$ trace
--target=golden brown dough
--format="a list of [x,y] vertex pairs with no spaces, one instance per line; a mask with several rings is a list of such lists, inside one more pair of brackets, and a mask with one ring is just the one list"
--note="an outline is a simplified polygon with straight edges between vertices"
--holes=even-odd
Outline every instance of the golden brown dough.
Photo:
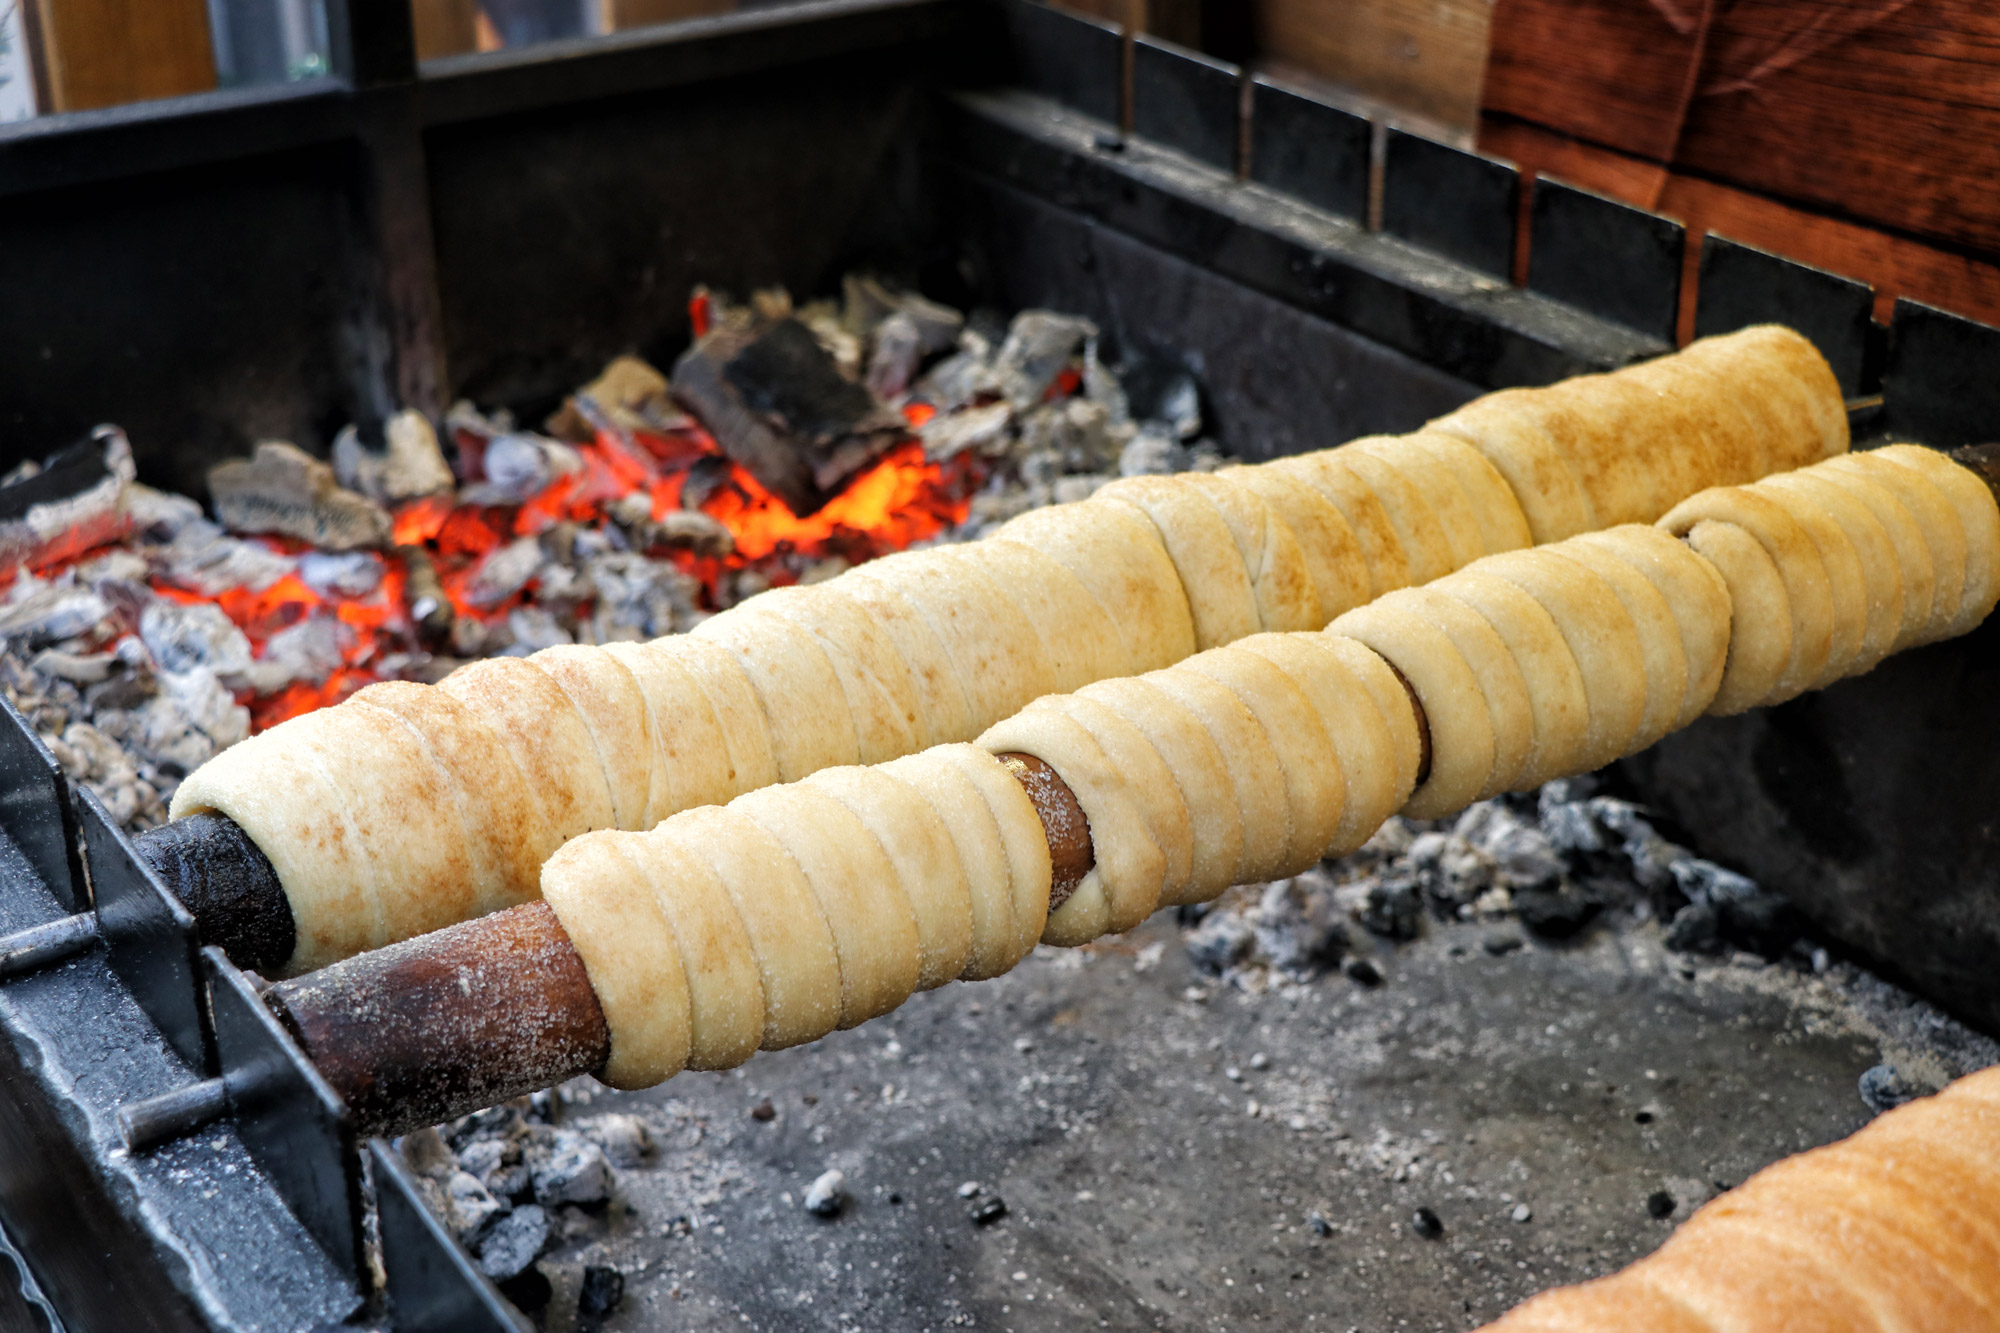
[[1343,449],[1381,460],[1420,496],[1437,523],[1439,535],[1448,554],[1450,568],[1460,568],[1487,553],[1479,516],[1471,499],[1444,458],[1423,447],[1416,436],[1374,437],[1352,442]]
[[865,565],[830,582],[865,613],[888,639],[908,672],[917,697],[917,720],[924,747],[959,740],[978,731],[972,703],[947,650],[925,614],[914,600],[889,584],[867,576]]
[[1789,596],[1774,561],[1753,534],[1735,524],[1705,519],[1692,527],[1685,538],[1692,549],[1712,566],[1724,580],[1731,600],[1730,642],[1723,677],[1708,709],[1715,715],[1733,715],[1757,706],[1780,692],[1780,684],[1793,654],[1794,628]]
[[[765,719],[780,780],[793,782],[820,768],[859,762],[859,740],[834,666],[810,629],[772,614],[762,613],[747,603],[740,609],[715,616],[696,627],[691,636],[717,644],[730,651],[752,684]],[[616,826],[608,819],[595,827]]]
[[1307,694],[1287,673],[1263,655],[1233,646],[1189,659],[1179,670],[1202,674],[1232,690],[1269,740],[1282,774],[1282,792],[1287,805],[1289,834],[1282,865],[1285,873],[1295,873],[1318,861],[1335,839],[1346,804],[1346,783],[1331,737]]
[[1457,567],[1452,545],[1428,497],[1401,472],[1371,450],[1386,442],[1386,437],[1372,437],[1351,442],[1331,452],[1331,464],[1345,470],[1378,498],[1396,532],[1399,543],[1408,561],[1412,584],[1431,582]]
[[1532,744],[1523,766],[1514,775],[1511,785],[1525,788],[1574,771],[1583,752],[1589,725],[1589,701],[1576,661],[1552,616],[1524,590],[1494,573],[1477,567],[1462,570],[1435,585],[1437,591],[1461,602],[1480,615],[1497,633],[1515,662],[1528,691],[1532,716]]
[[1646,685],[1646,706],[1634,736],[1625,743],[1632,751],[1648,746],[1674,728],[1686,700],[1688,671],[1680,627],[1667,600],[1647,577],[1614,554],[1576,538],[1560,548],[1561,557],[1590,569],[1611,588],[1638,631]]
[[1558,1330],[1630,1329],[1648,1333],[1781,1333],[1786,1330],[1951,1330],[1956,1333],[2000,1331],[2000,1067],[1961,1078],[1942,1093],[1892,1110],[1846,1140],[1781,1161],[1698,1210],[1658,1251],[1613,1276],[1536,1296],[1488,1328],[1495,1333],[1554,1333]]
[[[1795,497],[1798,510],[1813,509],[1838,526],[1854,556],[1863,585],[1860,639],[1848,653],[1846,675],[1868,670],[1893,651],[1905,617],[1905,595],[1897,549],[1884,526],[1862,501],[1814,470],[1808,469],[1763,479],[1765,489]],[[1926,552],[1922,562],[1925,569],[1930,566]],[[1826,544],[1821,544],[1821,557],[1826,558]]]
[[1857,489],[1857,493],[1891,497],[1914,515],[1919,532],[1929,548],[1933,578],[1933,595],[1928,619],[1919,631],[1906,631],[1898,646],[1903,649],[1940,638],[1962,602],[1967,555],[1964,532],[1955,510],[1927,479],[1913,470],[1867,461],[1870,455],[1849,455],[1825,461],[1818,470]]
[[651,784],[651,728],[642,691],[633,675],[614,657],[591,648],[567,645],[537,651],[529,660],[561,688],[588,729],[611,802],[613,827],[633,828],[642,826]]
[[[1698,521],[1710,519],[1735,525],[1754,536],[1765,549],[1783,582],[1790,618],[1791,652],[1774,690],[1759,702],[1776,704],[1809,688],[1828,666],[1834,639],[1835,608],[1831,581],[1810,534],[1776,499],[1751,487],[1714,488],[1687,499],[1660,520],[1659,526],[1676,536],[1687,536]],[[1761,635],[1775,631],[1746,620],[1738,625]]]
[[1256,592],[1236,538],[1224,516],[1207,494],[1172,477],[1133,477],[1111,483],[1098,491],[1093,499],[1128,506],[1153,523],[1179,575],[1191,613],[1197,649],[1202,651],[1258,631],[1261,625]]
[[1407,589],[1387,596],[1336,619],[1327,633],[1357,640],[1380,655],[1410,682],[1426,714],[1431,742],[1431,770],[1425,781],[1415,789],[1403,810],[1413,818],[1436,818],[1478,799],[1494,769],[1495,742],[1493,716],[1479,681],[1452,639],[1422,608],[1422,589]]
[[[1313,585],[1315,607],[1313,628],[1318,629],[1339,613],[1370,600],[1371,574],[1359,541],[1338,508],[1320,491],[1297,475],[1287,475],[1267,466],[1241,466],[1222,469],[1217,475],[1255,493],[1295,537]],[[1171,661],[1152,662],[1146,670],[1171,665]]]
[[[808,630],[831,666],[854,730],[860,763],[880,763],[918,749],[925,729],[917,716],[921,699],[913,676],[891,637],[839,587],[811,588],[792,586],[771,589],[741,603],[731,614],[768,614]],[[620,827],[640,827],[628,822]]]
[[1281,632],[1319,628],[1321,623],[1314,583],[1297,539],[1289,527],[1277,519],[1255,490],[1219,475],[1191,472],[1172,479],[1205,495],[1221,514],[1230,531],[1251,582],[1261,630]]
[[1370,592],[1361,602],[1408,585],[1413,579],[1411,561],[1381,499],[1335,459],[1335,451],[1329,450],[1279,459],[1262,466],[1263,471],[1311,486],[1336,509],[1356,540]]
[[1575,540],[1579,546],[1594,547],[1621,559],[1648,579],[1665,600],[1679,629],[1686,672],[1686,689],[1673,727],[1684,726],[1707,710],[1719,687],[1728,655],[1731,608],[1728,586],[1716,569],[1687,546],[1654,526],[1624,525],[1601,532],[1581,535]]
[[1520,502],[1503,477],[1490,461],[1458,437],[1440,432],[1422,431],[1402,438],[1403,447],[1413,453],[1428,456],[1452,474],[1470,503],[1472,518],[1479,536],[1478,553],[1484,555],[1524,548],[1535,543]]
[[1862,458],[1864,467],[1879,459],[1923,475],[1944,497],[1958,520],[1966,546],[1965,571],[1958,610],[1940,632],[1947,637],[1967,632],[1988,617],[2000,595],[2000,509],[1990,488],[1964,468],[1935,451],[1914,445],[1889,445]]
[[[672,656],[674,662],[694,678],[714,712],[726,747],[730,777],[729,787],[708,797],[707,801],[722,801],[780,780],[773,743],[753,686],[734,655],[721,645],[684,635],[656,640],[649,646]],[[691,808],[699,800],[690,800],[681,808]]]
[[1491,394],[1427,425],[1424,430],[1460,437],[1484,456],[1502,474],[1517,497],[1537,544],[1557,541],[1601,525],[1577,472],[1537,418],[1522,407],[1520,397]]
[[[1004,524],[991,539],[1017,541],[1051,555],[1089,588],[1109,629],[1123,647],[1119,676],[1135,674],[1169,665],[1195,652],[1195,635],[1187,595],[1155,527],[1128,507],[1091,500],[1030,511]],[[964,732],[939,737],[939,742],[966,739],[982,728],[975,726]]]

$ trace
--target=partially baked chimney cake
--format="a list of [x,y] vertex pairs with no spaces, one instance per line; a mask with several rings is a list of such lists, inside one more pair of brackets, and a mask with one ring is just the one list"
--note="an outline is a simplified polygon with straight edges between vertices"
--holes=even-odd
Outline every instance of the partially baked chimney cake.
[[1021,516],[985,540],[894,555],[812,587],[773,590],[712,618],[692,633],[641,644],[565,648],[466,666],[435,687],[390,682],[248,740],[203,765],[175,793],[175,818],[211,811],[235,820],[269,859],[293,919],[295,948],[279,970],[290,974],[535,897],[540,867],[564,842],[597,829],[645,830],[670,815],[837,766],[871,763],[976,735],[1042,696],[1145,673],[1253,634],[1315,629],[1389,591],[1438,578],[1482,557],[1659,514],[1701,487],[1742,482],[1845,451],[1847,425],[1834,377],[1805,338],[1765,326],[1705,341],[1647,366],[1485,397],[1409,437],[1371,439],[1251,468],[1115,482],[1090,500]]

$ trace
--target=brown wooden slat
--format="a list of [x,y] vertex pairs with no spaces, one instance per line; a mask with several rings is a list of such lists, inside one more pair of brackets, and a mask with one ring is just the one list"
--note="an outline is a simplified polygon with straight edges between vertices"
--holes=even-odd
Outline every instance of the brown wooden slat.
[[426,60],[478,50],[478,11],[476,0],[412,0],[412,11],[418,60]]
[[45,67],[48,81],[39,91],[44,106],[51,111],[85,110],[214,89],[217,81],[204,0],[31,0],[42,47],[38,76]]
[[1487,0],[1255,0],[1255,45],[1262,58],[1338,83],[1365,97],[1456,130],[1470,132],[1477,127],[1487,48],[1490,7]]
[[1712,229],[1733,239],[1872,284],[1877,292],[1876,318],[1887,321],[1896,296],[1907,296],[1974,318],[2000,324],[2000,265],[1882,231],[1863,222],[1816,213],[1730,185],[1698,178],[1516,121],[1490,116],[1481,128],[1480,150],[1514,160],[1526,172],[1552,175],[1678,219],[1690,229],[1680,336],[1686,342],[1692,327],[1692,304],[1701,237]]

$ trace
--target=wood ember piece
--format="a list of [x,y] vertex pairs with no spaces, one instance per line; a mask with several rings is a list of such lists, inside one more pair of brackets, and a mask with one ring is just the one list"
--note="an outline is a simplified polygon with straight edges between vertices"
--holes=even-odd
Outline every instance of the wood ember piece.
[[337,436],[332,452],[336,477],[341,485],[388,507],[454,489],[456,480],[443,455],[434,427],[421,413],[407,409],[391,418],[384,427],[385,449],[377,451],[362,443],[358,430],[351,424]]
[[786,317],[748,331],[724,326],[697,342],[676,364],[672,383],[677,396],[707,427],[723,451],[800,516],[816,512],[851,477],[909,436],[905,421],[864,386],[842,375],[833,359],[800,321]]
[[208,481],[217,516],[229,530],[240,533],[265,533],[296,537],[328,551],[385,546],[392,532],[388,513],[368,498],[340,486],[331,467],[287,442],[259,442],[253,458],[230,460],[210,470]]
[[121,501],[135,474],[129,443],[118,427],[100,427],[88,439],[51,457],[45,463],[20,469],[27,474],[0,488],[0,573],[24,565],[39,566],[70,559],[123,535],[131,523]]
[[613,359],[598,377],[571,397],[543,423],[550,436],[573,443],[588,443],[595,440],[600,419],[625,431],[673,429],[685,423],[685,417],[673,401],[667,377],[643,359],[627,355]]

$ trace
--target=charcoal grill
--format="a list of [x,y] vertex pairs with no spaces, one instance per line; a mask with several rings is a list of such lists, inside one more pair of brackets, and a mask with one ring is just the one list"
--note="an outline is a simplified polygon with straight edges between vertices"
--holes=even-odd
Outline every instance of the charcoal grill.
[[[851,267],[880,269],[961,304],[1045,305],[1091,316],[1116,352],[1168,359],[1198,373],[1222,442],[1251,460],[1413,426],[1485,390],[1606,368],[1668,350],[1681,297],[1683,230],[1668,220],[1396,128],[1384,134],[1328,101],[1169,45],[1023,1],[839,0],[416,66],[407,3],[329,3],[339,77],[289,88],[207,95],[0,128],[0,421],[7,462],[52,451],[108,417],[130,430],[143,479],[194,493],[215,459],[273,435],[322,449],[347,419],[374,431],[399,404],[437,411],[460,394],[537,415],[612,354],[635,347],[663,360],[689,337],[679,298],[695,281],[814,290]],[[192,921],[91,797],[74,789],[11,708],[0,729],[0,934],[43,925],[46,966],[0,986],[0,1218],[19,1253],[0,1269],[0,1311],[76,1329],[306,1327],[369,1319],[401,1330],[513,1328],[515,1316],[426,1210],[395,1152],[357,1139],[346,1111],[258,999],[258,982],[196,942]],[[1703,850],[1781,887],[1833,934],[1989,1031],[2000,1026],[2000,896],[1987,755],[2000,631],[1989,628],[1763,714],[1705,722],[1630,763],[1631,780],[1700,835]],[[1700,251],[1697,332],[1781,319],[1814,337],[1850,395],[1858,435],[1948,446],[2000,439],[2000,332],[1905,300],[1881,326],[1861,285],[1710,235]],[[236,1112],[192,1140],[134,1157],[116,1146],[115,1108],[220,1074]]]

